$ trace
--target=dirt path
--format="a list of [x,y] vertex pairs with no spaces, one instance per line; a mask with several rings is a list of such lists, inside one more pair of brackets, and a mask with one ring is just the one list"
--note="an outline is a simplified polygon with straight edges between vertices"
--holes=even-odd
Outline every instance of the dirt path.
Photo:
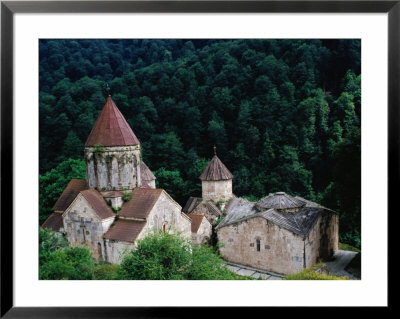
[[348,272],[344,270],[345,268],[357,254],[357,252],[347,251],[343,250],[339,250],[335,253],[334,258],[336,258],[332,261],[326,262],[328,268],[329,274],[336,276],[346,276],[350,278],[351,279],[361,279],[354,276]]

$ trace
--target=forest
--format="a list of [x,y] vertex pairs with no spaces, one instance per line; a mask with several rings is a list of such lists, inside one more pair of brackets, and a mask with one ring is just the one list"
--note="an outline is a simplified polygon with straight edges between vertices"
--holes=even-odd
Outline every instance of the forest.
[[257,200],[273,192],[282,191],[312,200],[338,212],[340,217],[340,241],[361,248],[361,41],[354,39],[163,39],[62,40],[42,39],[39,43],[39,206],[39,224],[45,220],[57,198],[71,178],[85,178],[85,165],[83,159],[84,144],[105,102],[107,94],[105,87],[109,84],[113,99],[141,142],[143,159],[157,177],[157,188],[164,188],[182,207],[190,196],[201,196],[200,174],[214,154],[212,146],[216,146],[218,156],[234,175],[233,190],[235,195]]

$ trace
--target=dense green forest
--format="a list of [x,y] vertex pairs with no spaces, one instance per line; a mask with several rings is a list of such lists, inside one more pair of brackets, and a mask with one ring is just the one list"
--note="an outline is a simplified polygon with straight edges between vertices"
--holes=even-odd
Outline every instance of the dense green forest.
[[360,135],[361,113],[361,40],[264,40],[41,40],[39,44],[40,56],[40,144],[40,222],[48,215],[54,202],[70,178],[84,178],[83,147],[92,127],[105,102],[105,84],[110,84],[112,97],[141,142],[144,160],[157,176],[157,186],[165,189],[183,206],[188,196],[201,196],[199,175],[213,155],[213,145],[217,146],[217,154],[234,175],[233,190],[236,195],[256,200],[271,192],[282,191],[316,201],[340,213],[340,240],[360,248],[361,184],[361,160]]

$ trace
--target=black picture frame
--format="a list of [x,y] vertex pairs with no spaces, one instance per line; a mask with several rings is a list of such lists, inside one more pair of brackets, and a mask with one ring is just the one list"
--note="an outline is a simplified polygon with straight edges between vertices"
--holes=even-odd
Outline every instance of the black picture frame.
[[[388,159],[388,219],[390,210],[396,209],[395,202],[399,185],[399,156],[400,130],[399,123],[400,83],[400,0],[392,1],[300,1],[262,0],[260,1],[1,1],[1,189],[1,220],[1,318],[108,318],[149,317],[181,317],[184,313],[188,316],[187,308],[133,308],[93,307],[89,308],[73,307],[64,308],[36,307],[32,308],[14,307],[13,300],[13,223],[12,219],[13,205],[13,22],[15,13],[113,13],[140,12],[180,13],[203,12],[209,13],[230,12],[239,12],[254,13],[258,12],[279,13],[388,13]],[[227,309],[217,308],[212,311],[213,315],[223,314]],[[208,315],[210,309],[204,308],[198,314]],[[291,308],[299,314],[306,310]],[[388,303],[390,309],[390,297]]]

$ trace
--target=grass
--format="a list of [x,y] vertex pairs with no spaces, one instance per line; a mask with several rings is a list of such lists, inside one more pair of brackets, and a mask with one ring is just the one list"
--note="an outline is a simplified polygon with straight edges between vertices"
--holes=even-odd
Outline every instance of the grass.
[[339,277],[316,272],[325,266],[322,262],[318,264],[313,266],[309,268],[307,268],[300,272],[293,274],[286,275],[283,280],[348,280],[349,278],[345,276]]
[[361,250],[355,247],[348,244],[343,243],[339,243],[339,249],[342,250],[351,251],[360,253],[361,251]]

